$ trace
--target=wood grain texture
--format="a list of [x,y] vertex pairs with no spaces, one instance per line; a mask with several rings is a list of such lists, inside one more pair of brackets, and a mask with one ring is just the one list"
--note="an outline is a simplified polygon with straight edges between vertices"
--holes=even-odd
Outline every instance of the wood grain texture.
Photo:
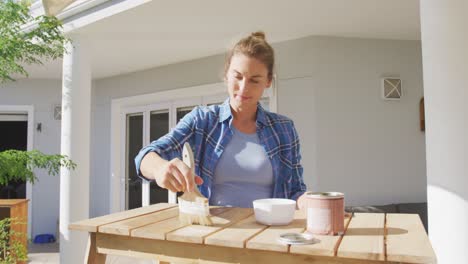
[[204,242],[205,237],[226,227],[234,224],[243,219],[244,219],[253,214],[252,209],[248,208],[232,208],[227,211],[216,216],[212,216],[213,226],[208,226],[190,225],[176,230],[167,234],[166,239],[170,241],[175,241],[193,243],[198,243],[200,244]]
[[[340,242],[341,242],[342,236],[320,235],[312,235],[317,241],[316,243],[304,245],[290,245],[290,251],[291,253],[311,255],[328,256],[335,256],[338,247]],[[349,215],[344,220],[345,233],[351,218]]]
[[105,264],[107,256],[105,254],[101,254],[97,252],[96,239],[96,233],[89,233],[86,253],[84,263],[89,264]]
[[120,221],[100,226],[99,227],[99,232],[112,234],[125,235],[130,235],[131,231],[134,229],[158,222],[178,216],[179,209],[178,207],[170,208],[141,216]]
[[257,223],[254,214],[241,221],[237,223],[211,235],[205,238],[205,244],[212,245],[231,247],[244,248],[248,240],[268,227],[264,225]]
[[352,218],[339,246],[337,253],[337,257],[354,258],[365,260],[385,260],[384,245],[384,228],[385,216],[384,214],[362,213],[355,213]]
[[281,234],[288,233],[300,233],[304,231],[306,226],[306,210],[301,210],[295,212],[294,220],[288,225],[282,226],[272,226],[264,230],[256,235],[252,238],[246,243],[246,247],[250,249],[255,249],[273,251],[284,252],[288,252],[289,246],[285,244],[278,242],[278,239]]
[[22,203],[26,203],[30,200],[26,199],[0,199],[0,207],[11,207],[9,206],[17,205]]
[[429,241],[421,220],[417,214],[386,214],[386,244],[387,260],[393,261],[413,263],[436,263],[436,256]]
[[[178,217],[174,217],[134,229],[131,232],[131,236],[135,237],[153,239],[165,240],[167,234],[171,232],[182,228],[188,226],[187,224],[180,222]],[[211,215],[215,216],[227,211],[231,208],[221,207],[212,207],[210,210]]]
[[164,240],[166,239],[166,234],[173,231],[184,227],[188,225],[179,221],[178,217],[168,219],[152,224],[135,229],[131,231],[131,236],[134,237],[151,239]]
[[177,206],[177,205],[165,203],[161,203],[148,206],[120,212],[112,214],[80,221],[69,224],[69,229],[74,230],[78,230],[92,232],[97,232],[99,226],[131,218],[140,216],[162,210]]

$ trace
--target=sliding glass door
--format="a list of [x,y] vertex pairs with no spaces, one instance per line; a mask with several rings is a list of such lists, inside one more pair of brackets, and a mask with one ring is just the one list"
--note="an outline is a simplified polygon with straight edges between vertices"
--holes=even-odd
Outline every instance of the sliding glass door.
[[[188,113],[196,106],[201,104],[201,100],[196,101],[190,100],[181,100],[168,103],[158,104],[135,108],[126,109],[125,114],[125,125],[126,123],[125,136],[125,207],[127,210],[142,206],[142,180],[137,176],[134,159],[143,146],[147,145],[151,142],[158,139],[166,134]],[[170,197],[168,191],[158,186],[154,181],[150,182],[149,198],[150,204],[168,202]]]
[[[150,111],[150,118],[149,131],[150,135],[149,142],[156,140],[163,136],[169,132],[169,109],[164,109],[162,110]],[[150,186],[150,204],[158,203],[163,202],[168,202],[168,193],[167,189],[164,189],[158,186],[155,181],[151,181]],[[141,206],[140,202],[137,207]],[[141,193],[139,193],[139,194],[141,198]]]
[[132,113],[126,115],[126,184],[125,188],[128,195],[126,201],[126,209],[132,209],[141,206],[141,184],[140,180],[137,175],[135,167],[134,158],[138,153],[143,146],[143,117],[144,117],[142,112]]

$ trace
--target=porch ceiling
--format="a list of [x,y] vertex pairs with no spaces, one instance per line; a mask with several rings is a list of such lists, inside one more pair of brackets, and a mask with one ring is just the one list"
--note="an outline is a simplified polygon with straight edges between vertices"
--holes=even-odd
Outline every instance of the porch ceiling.
[[[235,40],[249,32],[261,29],[266,32],[268,40],[273,43],[313,35],[387,39],[401,39],[416,40],[420,39],[419,13],[419,0],[296,0],[292,1],[250,0],[225,1],[215,0],[188,1],[182,0],[154,0],[145,2],[131,9],[112,15],[76,29],[72,32],[82,35],[89,43],[93,78],[98,79],[222,53]],[[49,63],[42,67],[27,67],[32,78],[61,78],[61,60]],[[98,12],[108,15],[110,10],[103,9]]]

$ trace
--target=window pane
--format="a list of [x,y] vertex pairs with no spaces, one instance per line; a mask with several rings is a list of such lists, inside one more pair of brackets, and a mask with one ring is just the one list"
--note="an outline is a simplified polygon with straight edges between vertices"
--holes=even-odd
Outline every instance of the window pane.
[[138,113],[136,114],[131,114],[127,115],[126,125],[127,129],[126,147],[127,164],[126,181],[127,187],[126,191],[128,199],[126,205],[127,209],[131,209],[141,207],[142,202],[141,199],[141,182],[136,173],[134,159],[137,154],[142,147],[143,137],[143,113]]
[[151,112],[150,119],[150,140],[151,142],[163,136],[169,132],[169,111],[167,110],[163,110],[159,111],[155,111]]
[[[165,109],[167,110],[152,111],[150,115],[150,141],[156,140],[163,136],[169,132],[169,110]],[[158,186],[154,180],[150,184],[150,204],[152,204],[164,202],[168,202],[168,191]]]

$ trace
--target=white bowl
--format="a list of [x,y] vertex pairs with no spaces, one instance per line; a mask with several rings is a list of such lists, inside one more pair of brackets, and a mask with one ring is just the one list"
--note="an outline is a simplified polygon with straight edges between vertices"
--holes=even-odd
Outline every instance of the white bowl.
[[253,205],[256,221],[262,224],[269,225],[287,225],[293,220],[296,207],[296,201],[289,199],[273,198],[268,199],[259,199],[253,201]]

